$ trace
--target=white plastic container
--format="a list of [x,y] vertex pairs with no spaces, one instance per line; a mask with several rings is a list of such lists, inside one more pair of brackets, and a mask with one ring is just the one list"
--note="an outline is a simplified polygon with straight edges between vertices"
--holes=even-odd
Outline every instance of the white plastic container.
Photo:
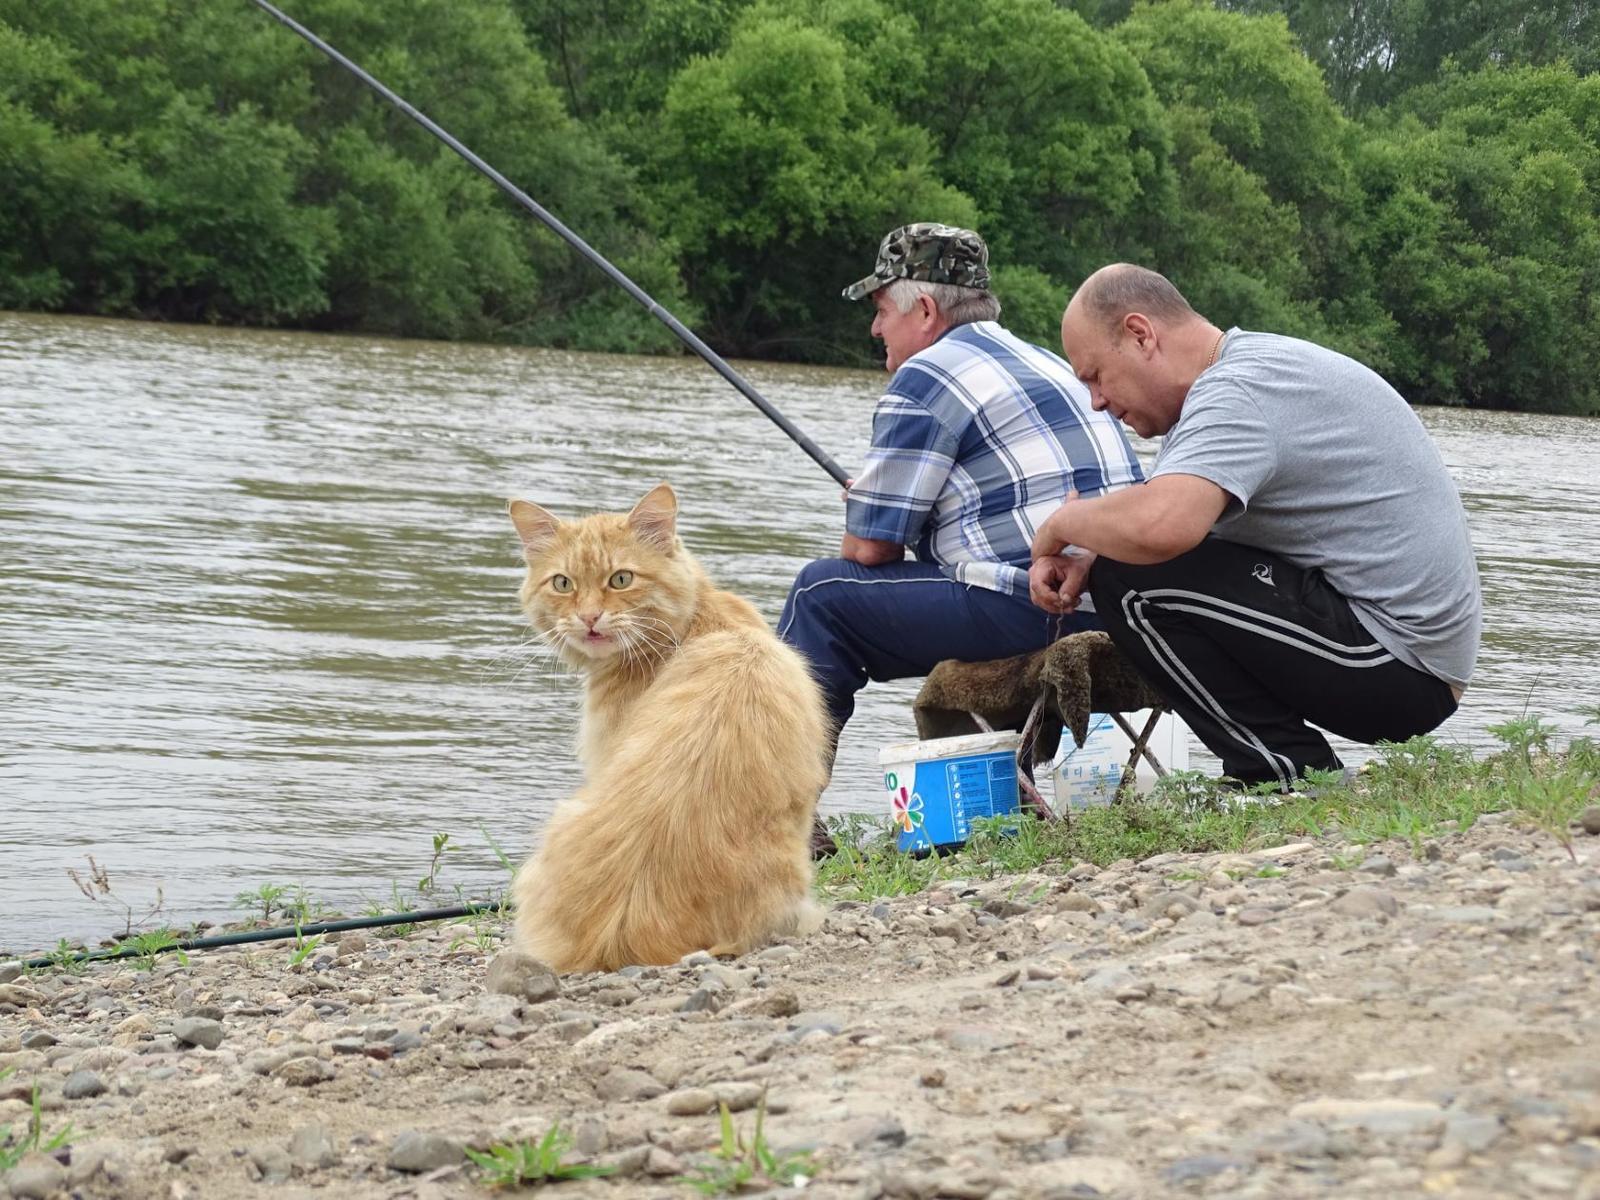
[[894,744],[879,751],[887,803],[897,827],[897,844],[900,850],[927,850],[940,846],[960,845],[968,839],[972,819],[1015,813],[1019,802],[1015,756],[1021,738],[1014,730]]
[[[1092,713],[1088,735],[1082,748],[1075,746],[1070,731],[1063,730],[1060,751],[1050,771],[1056,809],[1109,805],[1115,794],[1132,751],[1132,742],[1108,714]],[[1188,727],[1171,712],[1163,714],[1146,745],[1167,770],[1187,770],[1189,763]],[[1141,755],[1133,784],[1135,792],[1147,792],[1158,778],[1147,760]],[[1150,710],[1122,714],[1135,733],[1142,731],[1149,718]]]

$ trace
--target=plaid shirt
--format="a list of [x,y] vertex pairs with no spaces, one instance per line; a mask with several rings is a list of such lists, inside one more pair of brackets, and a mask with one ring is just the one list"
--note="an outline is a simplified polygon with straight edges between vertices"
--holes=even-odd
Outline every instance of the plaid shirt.
[[1114,417],[1093,411],[1088,392],[1065,361],[987,321],[958,325],[898,368],[874,413],[871,448],[849,494],[845,526],[854,536],[914,546],[919,560],[935,562],[953,580],[1025,597],[1032,538],[1039,524],[1059,506],[1070,487],[1086,498],[1143,480],[1136,456]]

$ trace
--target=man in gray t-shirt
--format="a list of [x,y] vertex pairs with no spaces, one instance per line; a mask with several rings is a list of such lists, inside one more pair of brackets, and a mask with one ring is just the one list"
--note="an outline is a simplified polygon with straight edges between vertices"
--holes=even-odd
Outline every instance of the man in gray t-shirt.
[[1075,294],[1062,320],[1063,349],[1100,410],[1107,409],[1143,436],[1166,435],[1149,482],[1106,497],[1065,503],[1038,531],[1030,580],[1034,602],[1053,612],[1071,611],[1086,586],[1115,642],[1164,693],[1235,779],[1288,786],[1307,769],[1341,765],[1317,726],[1358,741],[1401,740],[1433,729],[1453,712],[1475,664],[1482,620],[1477,572],[1460,498],[1435,447],[1405,401],[1376,373],[1347,357],[1299,339],[1218,328],[1194,312],[1168,280],[1143,268],[1119,263],[1093,274]]

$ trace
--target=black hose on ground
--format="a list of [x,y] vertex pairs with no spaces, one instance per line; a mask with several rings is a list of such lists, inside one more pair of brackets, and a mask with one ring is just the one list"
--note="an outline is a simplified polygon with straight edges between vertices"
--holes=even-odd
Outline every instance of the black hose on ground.
[[172,951],[202,950],[251,943],[319,936],[323,934],[402,924],[422,923],[509,910],[499,902],[481,901],[457,906],[269,928],[179,940],[147,949],[125,944],[109,950],[85,951],[66,957],[37,957],[23,960],[22,966],[32,969],[86,962],[110,961]]

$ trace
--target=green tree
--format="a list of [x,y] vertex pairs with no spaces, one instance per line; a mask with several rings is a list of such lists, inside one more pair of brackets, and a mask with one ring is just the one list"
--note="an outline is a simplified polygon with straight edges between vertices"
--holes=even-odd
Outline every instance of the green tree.
[[1254,17],[1219,10],[1199,0],[1174,0],[1140,7],[1115,33],[1135,54],[1167,112],[1173,130],[1176,166],[1181,182],[1156,241],[1159,261],[1197,305],[1216,320],[1328,339],[1320,309],[1323,296],[1344,297],[1343,320],[1330,336],[1347,350],[1371,350],[1384,326],[1369,304],[1352,303],[1368,282],[1352,257],[1352,223],[1359,201],[1349,157],[1353,132],[1328,95],[1316,67],[1298,49],[1282,16]]
[[674,229],[693,296],[704,306],[711,337],[732,352],[835,359],[867,344],[861,314],[836,300],[843,285],[865,274],[878,241],[893,225],[918,218],[973,223],[976,209],[964,195],[940,182],[929,165],[929,140],[921,130],[900,121],[858,86],[845,42],[826,30],[806,25],[800,18],[757,12],[740,24],[723,53],[692,62],[676,76],[667,94],[648,179],[658,199],[663,227]]
[[1070,287],[1110,258],[1148,258],[1150,234],[1173,199],[1169,133],[1159,105],[1136,59],[1119,42],[1047,0],[1000,0],[976,6],[963,0],[895,0],[895,7],[915,21],[918,59],[877,68],[885,76],[904,72],[900,113],[929,131],[940,175],[976,201],[998,262],[1031,267]]
[[1366,202],[1360,226],[1363,255],[1382,268],[1373,273],[1381,305],[1396,316],[1391,377],[1409,399],[1418,402],[1585,412],[1600,412],[1600,123],[1600,77],[1579,77],[1568,67],[1483,70],[1415,91],[1364,146],[1359,165]]
[[1308,55],[1323,69],[1334,97],[1353,113],[1384,105],[1411,88],[1430,82],[1448,62],[1467,72],[1491,65],[1547,65],[1566,60],[1584,74],[1600,67],[1600,5],[1591,0],[1461,0],[1445,5],[1426,0],[1365,0],[1355,5],[1346,0],[1231,0],[1226,6],[1254,13],[1284,13]]

